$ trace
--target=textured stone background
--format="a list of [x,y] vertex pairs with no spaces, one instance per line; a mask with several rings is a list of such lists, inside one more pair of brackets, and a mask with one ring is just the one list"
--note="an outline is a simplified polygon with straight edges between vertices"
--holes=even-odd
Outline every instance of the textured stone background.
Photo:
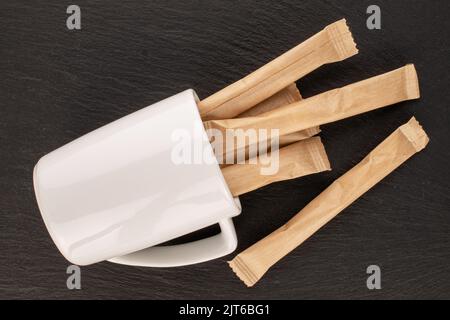
[[[367,6],[373,1],[210,1],[74,1],[82,9],[82,31],[68,31],[65,24],[67,3],[59,1],[21,1],[1,1],[0,8],[0,275],[0,298],[156,298],[161,299],[172,298],[287,298],[450,298],[449,131],[449,83],[450,1],[375,1],[382,8],[382,31],[369,31],[365,26]],[[32,184],[32,168],[39,158],[48,152],[98,127],[187,88],[195,88],[203,98],[247,74],[342,17],[347,17],[361,53],[347,61],[323,67],[298,82],[305,97],[388,71],[411,62],[415,63],[420,77],[422,99],[325,126],[322,134],[334,171],[269,186],[242,197],[243,212],[235,221],[239,239],[238,253],[281,225],[335,179],[354,165],[391,132],[414,114],[432,138],[428,148],[405,164],[278,264],[253,289],[247,289],[234,275],[225,263],[231,256],[198,265],[171,269],[150,269],[121,266],[105,262],[82,268],[82,291],[70,291],[65,288],[67,263],[54,246],[44,226],[35,201]],[[382,291],[369,291],[366,287],[366,266],[377,263],[382,269]]]

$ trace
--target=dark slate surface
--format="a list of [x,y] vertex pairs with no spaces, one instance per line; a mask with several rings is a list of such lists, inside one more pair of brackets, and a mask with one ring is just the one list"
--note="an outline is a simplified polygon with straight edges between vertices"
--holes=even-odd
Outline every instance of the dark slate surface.
[[[107,1],[75,1],[82,8],[82,31],[68,31],[65,24],[67,3],[59,1],[22,1],[3,1],[0,5],[0,137],[1,141],[0,166],[0,298],[148,298],[152,299],[183,298],[277,298],[296,299],[329,298],[450,298],[449,131],[449,83],[450,1],[376,1],[382,10],[382,30],[370,31],[365,27],[367,1]],[[432,138],[428,148],[405,164],[278,264],[253,289],[247,289],[234,275],[225,263],[231,256],[198,265],[171,269],[152,269],[125,267],[105,262],[82,268],[82,290],[69,291],[66,287],[66,268],[68,264],[54,246],[44,226],[35,201],[32,184],[32,169],[37,160],[46,153],[102,125],[187,88],[195,88],[200,97],[204,97],[245,75],[320,30],[326,25],[346,16],[361,53],[347,61],[323,67],[298,82],[303,95],[308,96],[388,71],[411,62],[415,63],[420,77],[422,99],[325,126],[322,134],[334,171],[269,186],[242,197],[243,212],[235,221],[239,239],[238,253],[281,225],[335,179],[354,165],[391,132],[414,114]],[[370,292],[366,287],[366,266],[376,264],[382,268],[382,290]]]

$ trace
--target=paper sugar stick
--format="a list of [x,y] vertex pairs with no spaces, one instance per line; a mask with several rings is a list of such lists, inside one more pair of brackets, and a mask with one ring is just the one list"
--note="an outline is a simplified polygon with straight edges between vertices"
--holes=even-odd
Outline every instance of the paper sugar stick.
[[319,125],[314,127],[298,131],[290,134],[284,135],[279,137],[279,143],[280,147],[286,146],[292,143],[306,139],[312,137],[316,135],[321,131]]
[[232,118],[242,113],[278,92],[292,83],[321,66],[326,64],[343,60],[355,55],[358,51],[344,18],[326,27],[320,32],[247,76],[199,102],[198,107],[203,120]]
[[254,116],[259,115],[266,112],[271,111],[279,107],[293,103],[302,100],[300,92],[295,83],[293,83],[288,86],[265,100],[259,103],[250,109],[238,115],[236,118],[241,118]]
[[286,255],[301,244],[328,222],[413,155],[425,148],[429,140],[425,132],[413,117],[409,122],[397,129],[358,164],[334,182],[284,225],[235,257],[229,264],[238,277],[248,286],[253,286],[266,272],[269,268]]
[[222,168],[222,172],[227,183],[233,195],[238,196],[274,182],[286,180],[324,171],[330,169],[330,165],[323,145],[321,141],[320,137],[313,137],[290,145],[280,149],[278,154],[274,153],[268,154],[266,159],[262,160],[261,157],[257,158],[254,164],[236,164]]
[[205,129],[216,129],[221,131],[225,134],[228,128],[232,132],[238,129],[246,130],[251,129],[261,129],[265,130],[274,129],[279,129],[280,136],[350,117],[359,114],[407,100],[420,98],[417,74],[414,65],[410,64],[390,72],[317,95],[307,99],[252,117],[222,120],[213,120],[204,122]]

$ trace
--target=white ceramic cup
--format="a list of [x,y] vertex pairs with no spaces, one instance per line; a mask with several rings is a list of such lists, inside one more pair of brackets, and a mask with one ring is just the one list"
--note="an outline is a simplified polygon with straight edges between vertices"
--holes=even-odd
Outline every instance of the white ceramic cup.
[[[85,265],[107,260],[117,263],[132,265],[162,267],[187,265],[217,258],[230,253],[236,248],[237,239],[231,218],[241,213],[241,207],[238,198],[233,198],[220,170],[197,109],[198,98],[193,90],[187,90],[140,110],[83,136],[41,158],[34,168],[34,187],[40,210],[48,230],[56,245],[67,260],[78,265]],[[187,132],[192,134],[192,144],[202,145],[205,156],[214,160],[194,163],[174,163],[173,151],[179,143],[174,137],[174,132]],[[217,223],[221,226],[221,233],[215,236],[185,244],[158,247],[156,245]]]

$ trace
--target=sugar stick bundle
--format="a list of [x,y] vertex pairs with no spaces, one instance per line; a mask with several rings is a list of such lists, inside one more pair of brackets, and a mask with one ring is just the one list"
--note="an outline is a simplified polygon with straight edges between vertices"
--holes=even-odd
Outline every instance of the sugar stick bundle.
[[[287,87],[260,103],[248,110],[238,115],[237,118],[242,118],[256,116],[261,114],[267,112],[271,111],[283,106],[302,100],[301,94],[297,87],[295,82]],[[280,136],[279,139],[280,139],[279,144],[282,147],[298,141],[312,137],[320,132],[320,128],[317,126],[303,130],[286,135]]]
[[[278,108],[301,100],[301,95],[295,83],[293,83],[284,89],[243,113],[237,117],[245,117],[245,115],[256,115],[273,110]],[[313,127],[286,135],[279,137],[278,146],[280,148],[314,136],[320,132],[320,127]],[[222,160],[232,158],[231,164],[237,163],[237,155],[238,151],[233,148],[231,151],[231,155],[226,154],[226,152],[217,155],[219,159],[222,159],[221,164],[222,169],[228,164]],[[245,160],[249,160],[251,156],[250,147],[257,147],[258,143],[253,146],[245,145],[243,151],[245,154]],[[215,146],[215,141],[212,145]],[[266,142],[270,144],[270,141]]]

